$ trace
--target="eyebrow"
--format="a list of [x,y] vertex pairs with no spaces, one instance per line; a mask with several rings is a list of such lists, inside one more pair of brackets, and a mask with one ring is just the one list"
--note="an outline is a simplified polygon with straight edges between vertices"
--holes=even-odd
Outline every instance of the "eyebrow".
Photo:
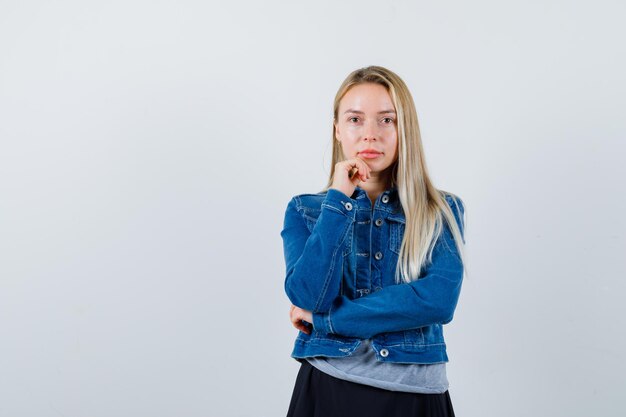
[[[344,114],[349,113],[364,114],[364,112],[357,110],[349,109],[345,111]],[[396,112],[392,109],[390,110],[386,110],[378,112],[378,114],[386,114],[391,113],[395,114]]]

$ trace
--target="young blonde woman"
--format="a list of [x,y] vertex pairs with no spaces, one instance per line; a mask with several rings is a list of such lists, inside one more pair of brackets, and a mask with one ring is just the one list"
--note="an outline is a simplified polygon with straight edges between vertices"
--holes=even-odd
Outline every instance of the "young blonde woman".
[[459,296],[464,272],[464,205],[458,196],[435,188],[428,176],[413,98],[404,82],[393,72],[378,65],[352,71],[340,87],[334,100],[333,151],[330,178],[325,189],[319,193],[295,195],[288,203],[282,232],[286,265],[285,291],[291,302],[290,320],[299,331],[291,356],[301,363],[288,411],[288,417],[335,417],[454,416],[446,373],[447,355],[442,326],[452,320]]

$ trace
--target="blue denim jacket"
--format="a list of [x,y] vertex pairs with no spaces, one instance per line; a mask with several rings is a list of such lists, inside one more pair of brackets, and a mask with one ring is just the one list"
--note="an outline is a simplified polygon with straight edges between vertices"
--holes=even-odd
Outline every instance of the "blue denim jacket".
[[[310,335],[300,331],[295,341],[292,357],[296,359],[314,356],[338,357],[352,355],[363,339],[372,338],[372,344],[378,361],[402,363],[431,363],[448,362],[442,326],[452,320],[461,289],[463,268],[448,225],[444,222],[443,231],[433,250],[432,263],[422,268],[418,280],[408,283],[396,283],[394,277],[405,226],[405,218],[395,187],[380,194],[373,207],[365,191],[357,186],[351,198],[334,188],[317,194],[302,194],[294,196],[288,203],[281,235],[283,239],[286,268],[285,291],[292,304],[313,312],[313,327]],[[463,234],[463,202],[457,195],[458,209],[450,194],[445,194]]]

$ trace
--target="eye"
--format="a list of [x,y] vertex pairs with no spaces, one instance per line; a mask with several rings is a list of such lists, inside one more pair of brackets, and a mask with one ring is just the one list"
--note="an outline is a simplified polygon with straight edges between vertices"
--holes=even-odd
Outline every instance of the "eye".
[[389,121],[385,123],[387,124],[395,122],[394,121],[394,119],[389,117],[387,117],[382,120],[387,120]]
[[358,118],[356,117],[351,117],[347,120],[352,121],[353,119],[357,119],[358,121]]

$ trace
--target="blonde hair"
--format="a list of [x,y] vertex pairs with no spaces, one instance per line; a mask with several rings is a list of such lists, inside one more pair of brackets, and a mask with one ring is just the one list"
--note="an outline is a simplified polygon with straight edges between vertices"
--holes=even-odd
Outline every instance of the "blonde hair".
[[[377,66],[370,66],[356,70],[349,74],[339,88],[334,99],[333,118],[337,123],[340,101],[350,88],[356,85],[366,83],[376,83],[386,87],[397,113],[398,149],[398,158],[391,167],[390,185],[397,187],[399,199],[405,215],[405,231],[399,255],[395,278],[397,283],[403,281],[407,283],[418,279],[422,267],[432,262],[432,252],[436,242],[443,231],[442,220],[448,224],[456,244],[462,265],[465,266],[464,240],[453,213],[445,199],[446,195],[452,197],[459,212],[461,224],[465,229],[465,218],[458,206],[462,202],[459,197],[451,193],[436,189],[431,182],[426,165],[414,101],[407,86],[397,74],[383,67]],[[332,149],[332,160],[329,181],[323,191],[327,191],[333,182],[335,164],[346,159],[340,144],[336,139],[335,127],[333,123]]]

